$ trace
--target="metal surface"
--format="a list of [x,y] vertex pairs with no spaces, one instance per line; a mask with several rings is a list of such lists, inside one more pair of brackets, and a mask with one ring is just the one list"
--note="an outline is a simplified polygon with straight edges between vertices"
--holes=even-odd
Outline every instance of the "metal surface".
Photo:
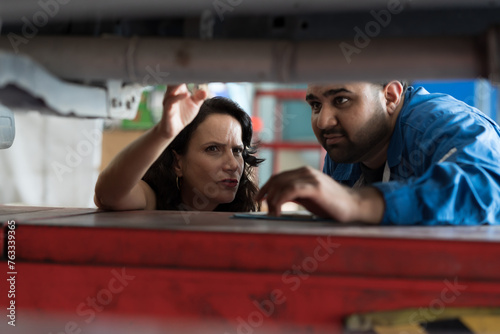
[[0,105],[0,149],[5,149],[10,147],[13,143],[15,136],[15,123],[14,114],[8,109],[2,105]]
[[258,82],[320,82],[403,78],[411,80],[495,77],[500,61],[498,57],[498,38],[487,31],[498,31],[491,27],[500,26],[500,0],[487,1],[375,0],[351,1],[343,0],[245,1],[241,0],[219,1],[157,1],[37,0],[11,0],[0,3],[1,29],[0,49],[29,55],[58,77],[88,85],[105,85],[109,80],[146,85],[185,82],[237,81]]
[[[330,245],[337,256],[323,263],[315,271],[316,275],[336,274],[363,275],[373,277],[393,277],[398,276],[434,278],[456,276],[469,280],[500,281],[500,268],[489,265],[497,263],[500,252],[500,242],[492,240],[466,240],[466,230],[450,232],[455,236],[445,240],[441,238],[426,239],[411,236],[414,230],[401,231],[397,237],[392,232],[387,235],[379,234],[375,237],[369,232],[361,231],[363,227],[352,228],[343,233],[326,233],[314,223],[308,233],[300,233],[299,224],[288,221],[284,223],[268,222],[260,223],[259,230],[253,222],[234,222],[219,215],[215,221],[214,216],[204,216],[205,224],[182,228],[169,224],[170,214],[163,215],[164,224],[155,228],[146,223],[146,227],[136,228],[126,223],[109,227],[102,224],[93,227],[71,226],[69,222],[88,220],[93,214],[86,215],[51,219],[55,223],[65,221],[65,225],[25,224],[16,219],[19,238],[16,257],[23,261],[103,265],[119,264],[118,265],[219,270],[285,271],[292,266],[297,259],[297,254],[313,254],[318,243],[326,247]],[[240,229],[230,228],[229,224],[239,225]],[[249,229],[241,228],[242,224],[251,225]],[[405,267],[410,258],[412,263],[411,267]],[[342,229],[338,226],[329,231]],[[133,215],[134,219],[139,219],[139,215]],[[481,253],[481,261],[476,260]],[[265,225],[268,231],[262,230]]]
[[[259,16],[245,15],[238,15],[238,11],[226,13],[221,21],[215,12],[213,16],[213,27],[212,31],[213,39],[270,39],[311,40],[354,39],[358,29],[365,31],[368,26],[376,39],[391,37],[432,37],[455,36],[482,36],[491,27],[500,24],[500,6],[461,8],[419,9],[407,7],[402,7],[392,13],[387,8],[379,9],[375,6],[361,10],[344,12],[334,12],[324,11],[312,14],[281,15],[277,13]],[[124,31],[140,35],[146,32],[138,29],[138,21],[120,23]],[[162,21],[148,23],[157,25],[156,34],[175,33],[172,31],[159,30],[158,26]],[[149,34],[154,33],[151,26],[146,26]],[[184,34],[193,33],[185,27]],[[100,29],[110,29],[107,25]]]
[[233,213],[211,212],[164,211],[135,211],[117,212],[97,211],[90,209],[73,210],[69,209],[57,209],[44,210],[39,213],[30,209],[27,213],[22,213],[18,207],[0,206],[0,220],[15,219],[24,224],[61,227],[66,226],[85,228],[89,227],[118,229],[122,228],[133,229],[205,232],[268,234],[301,235],[325,235],[344,237],[412,239],[429,240],[453,240],[491,242],[500,242],[500,226],[373,226],[362,224],[339,224],[332,221],[309,221],[277,220],[230,218]]
[[42,112],[55,112],[64,115],[76,114],[85,117],[98,116],[102,117],[106,116],[107,112],[106,95],[104,90],[98,88],[81,86],[74,84],[66,83],[55,77],[42,67],[27,57],[8,53],[0,53],[0,101],[9,108],[17,110],[38,110]]
[[[0,3],[2,25],[0,49],[27,54],[59,78],[89,85],[107,86],[109,80],[146,85],[186,82],[319,82],[370,80],[374,81],[398,78],[410,80],[443,79],[496,78],[499,66],[497,29],[491,27],[500,25],[500,1],[396,1],[295,0],[291,1],[179,1],[122,1],[14,0]],[[119,101],[111,98],[113,108],[119,106]]]
[[118,80],[108,80],[106,87],[108,112],[106,116],[110,118],[121,119],[133,119],[137,113],[142,94],[143,88],[141,85],[135,84],[124,84]]
[[488,51],[488,55],[490,79],[494,84],[500,85],[500,25],[499,27],[493,28],[489,31],[488,38],[488,43],[489,47]]
[[[88,86],[66,82],[56,77],[41,66],[26,56],[16,55],[12,53],[0,52],[0,103],[13,110],[25,111],[34,110],[47,113],[53,113],[65,116],[131,118],[135,115],[140,99],[142,87],[138,86],[122,86],[120,82],[109,82],[105,88]],[[13,138],[13,132],[9,134],[6,138]],[[2,122],[5,126],[10,125]]]
[[[372,40],[368,46],[353,53],[348,53],[340,47],[346,41],[310,41],[298,42],[282,41],[216,40],[212,41],[152,38],[98,38],[44,37],[40,36],[24,46],[20,50],[35,59],[58,77],[69,80],[97,81],[116,80],[146,84],[159,84],[181,82],[236,82],[240,81],[261,82],[320,82],[370,80],[383,80],[391,78],[420,79],[437,78],[474,78],[487,76],[487,66],[485,62],[486,46],[479,44],[473,37],[421,38],[401,38]],[[3,37],[0,41],[0,49],[9,49],[9,41]]]
[[[278,15],[326,12],[365,11],[387,7],[390,1],[384,0],[361,0],[357,1],[343,0],[280,0],[276,1],[258,0],[247,1],[241,0],[219,1],[193,0],[171,0],[167,1],[147,0],[140,1],[130,0],[50,0],[43,1],[32,0],[3,0],[0,5],[0,12],[5,23],[10,23],[18,21],[24,16],[31,18],[38,12],[45,11],[52,19],[57,21],[71,19],[112,18],[157,17],[186,17],[199,16],[204,10],[215,10],[216,6],[221,11],[232,13],[258,15],[269,14]],[[426,0],[402,0],[393,2],[415,9],[466,8],[488,7],[492,8],[500,6],[500,1],[496,0],[483,1],[467,0],[444,0],[440,1]]]

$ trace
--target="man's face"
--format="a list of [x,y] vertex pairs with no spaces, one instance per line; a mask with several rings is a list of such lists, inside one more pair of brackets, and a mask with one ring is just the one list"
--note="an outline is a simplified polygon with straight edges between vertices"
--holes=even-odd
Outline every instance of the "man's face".
[[314,133],[333,161],[339,163],[345,163],[366,162],[378,155],[390,138],[392,131],[390,119],[386,109],[382,87],[369,83],[348,83],[350,84],[308,85],[306,100],[311,105],[311,122]]

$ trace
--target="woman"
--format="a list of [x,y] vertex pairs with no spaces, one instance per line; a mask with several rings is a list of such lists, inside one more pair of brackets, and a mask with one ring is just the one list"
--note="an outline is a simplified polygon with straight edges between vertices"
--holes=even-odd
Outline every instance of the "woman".
[[112,210],[136,210],[140,209],[217,211],[258,211],[258,205],[254,199],[257,189],[251,172],[262,160],[255,157],[251,148],[252,128],[249,116],[236,104],[230,100],[218,97],[206,100],[206,91],[200,90],[190,95],[185,84],[169,87],[165,93],[163,115],[160,122],[122,151],[99,176],[95,190],[95,203],[100,208]]

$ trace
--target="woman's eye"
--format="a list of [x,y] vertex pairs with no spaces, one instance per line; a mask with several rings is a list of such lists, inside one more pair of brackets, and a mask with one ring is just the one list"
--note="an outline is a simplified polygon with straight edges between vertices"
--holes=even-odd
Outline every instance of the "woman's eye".
[[206,150],[208,152],[216,152],[218,151],[218,147],[214,145],[207,147]]
[[233,153],[241,155],[243,152],[243,148],[241,148],[237,147],[239,148],[234,148],[233,151]]
[[349,99],[345,97],[339,96],[340,97],[336,97],[333,102],[334,102],[335,105],[338,106],[342,105],[348,102],[349,100]]

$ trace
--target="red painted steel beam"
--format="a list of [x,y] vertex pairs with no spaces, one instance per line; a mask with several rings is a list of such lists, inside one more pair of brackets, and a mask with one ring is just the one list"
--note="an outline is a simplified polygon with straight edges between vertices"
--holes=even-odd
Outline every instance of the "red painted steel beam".
[[38,263],[21,263],[19,267],[17,301],[20,312],[55,314],[62,312],[72,314],[71,320],[83,327],[97,317],[113,315],[120,315],[130,319],[145,317],[166,320],[185,320],[191,322],[224,320],[235,333],[240,319],[264,326],[274,326],[279,328],[294,327],[299,331],[308,328],[314,333],[315,329],[328,327],[334,333],[341,328],[343,318],[353,313],[407,308],[438,307],[500,306],[500,282],[467,281],[460,278],[456,281],[451,276],[444,280],[425,280],[327,275],[293,276],[294,280],[285,278],[282,273],[241,272],[236,270],[190,270],[155,267],[81,265]]
[[[183,212],[161,214],[157,212],[101,212],[49,220],[60,225],[34,225],[22,223],[16,227],[16,305],[19,319],[40,318],[64,313],[66,324],[71,320],[82,329],[109,317],[120,317],[123,321],[146,318],[166,323],[216,323],[225,326],[221,333],[238,333],[244,321],[257,334],[268,328],[273,333],[300,331],[340,333],[343,318],[354,313],[424,307],[438,309],[442,307],[500,307],[500,242],[481,241],[367,237],[282,233],[202,232],[195,228],[251,224],[270,228],[272,224],[229,219],[229,214],[214,213],[201,215],[191,212],[189,229],[182,218]],[[8,301],[5,294],[0,299],[0,306],[5,307]],[[64,328],[50,328],[55,333],[63,332]],[[85,224],[93,227],[73,226],[71,224]],[[0,332],[6,332],[4,322],[0,327]],[[100,224],[111,224],[107,227],[96,227]]]
[[305,101],[306,91],[304,90],[286,90],[282,89],[284,90],[256,90],[255,93],[255,97],[269,96],[274,97],[278,99],[285,100],[300,100]]
[[17,228],[17,259],[23,261],[38,262],[106,265],[118,265],[181,268],[201,270],[228,270],[270,272],[283,272],[297,266],[317,264],[315,275],[349,275],[369,277],[384,277],[422,279],[442,279],[452,276],[458,276],[462,279],[500,282],[500,268],[497,263],[500,256],[500,243],[450,240],[428,240],[393,238],[368,238],[337,236],[239,233],[144,229],[22,225]]
[[259,143],[259,148],[268,149],[280,149],[301,150],[309,150],[311,149],[320,150],[323,148],[318,143],[296,142],[261,142],[263,143]]
[[0,258],[4,259],[5,246],[4,241],[5,243],[7,229],[6,229],[8,221],[4,221],[0,222]]

